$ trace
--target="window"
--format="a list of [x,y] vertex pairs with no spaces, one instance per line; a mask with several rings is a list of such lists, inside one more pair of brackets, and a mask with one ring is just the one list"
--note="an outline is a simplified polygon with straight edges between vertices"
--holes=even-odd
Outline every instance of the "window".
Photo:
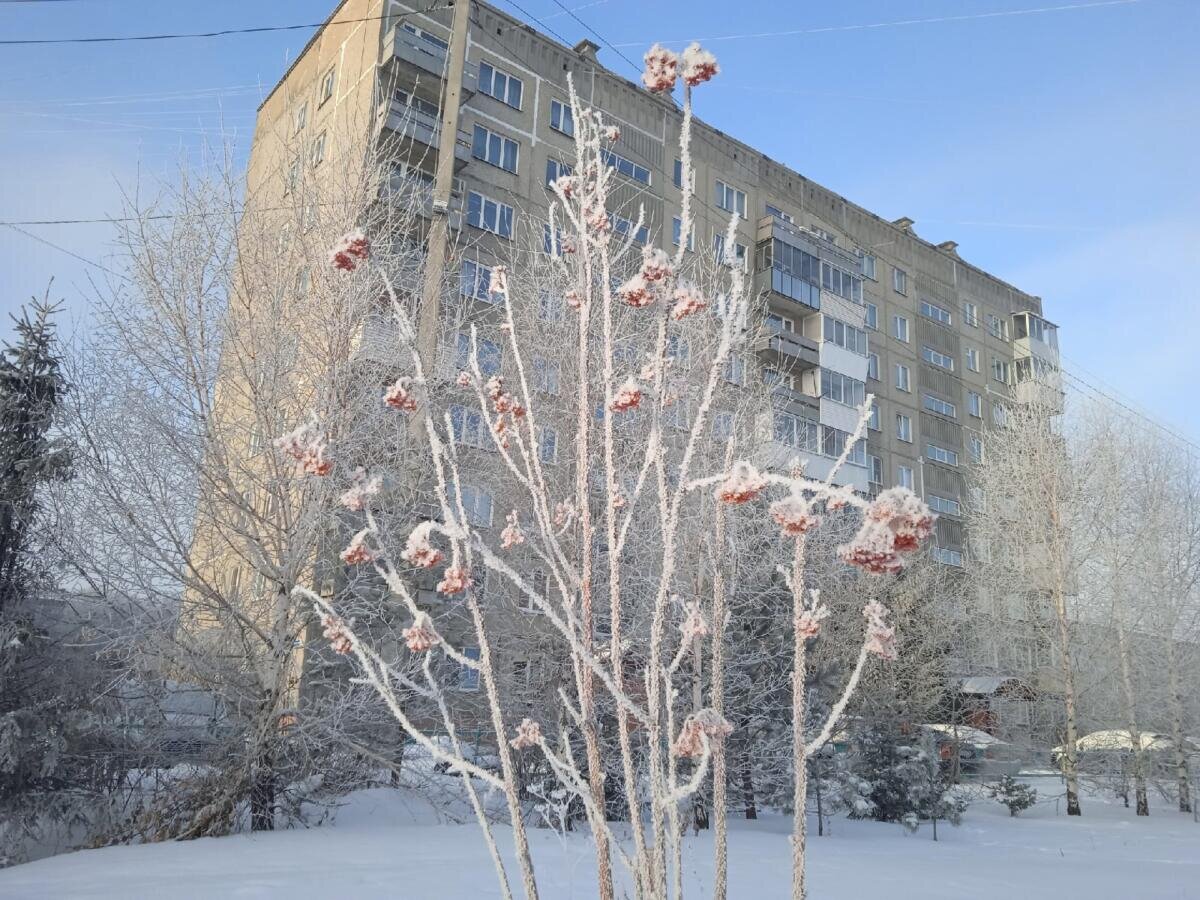
[[819,425],[811,420],[792,415],[776,410],[773,415],[773,440],[794,448],[815,453],[819,451]]
[[613,213],[609,213],[609,219],[612,224],[614,233],[624,236],[633,232],[632,236],[634,241],[644,244],[648,241],[649,235],[649,231],[647,226],[643,225],[634,232],[634,222],[630,220]]
[[541,425],[538,429],[538,457],[543,464],[552,465],[557,462],[557,432],[552,428]]
[[468,485],[464,485],[460,488],[463,506],[470,524],[480,527],[488,527],[492,526],[493,499],[491,493],[484,489]]
[[[678,246],[681,238],[682,222],[681,217],[673,217],[672,221],[673,237],[673,243]],[[694,235],[695,229],[693,224],[692,228],[688,232],[686,249],[689,251],[694,251]]]
[[951,357],[927,346],[922,346],[922,358],[931,364],[950,371],[954,371],[954,359]]
[[899,486],[904,487],[910,490],[914,490],[914,475],[913,470],[910,466],[899,465],[897,468],[897,482]]
[[864,277],[872,280],[876,280],[876,267],[877,261],[875,256],[858,249],[857,254],[862,265]]
[[971,436],[968,440],[968,448],[973,461],[976,463],[982,462],[983,456],[983,441],[977,436]]
[[308,267],[303,267],[298,272],[296,278],[296,290],[298,295],[303,296],[307,294],[311,283],[311,275]]
[[968,391],[967,395],[968,403],[968,410],[970,415],[976,417],[982,417],[982,399],[979,393],[972,391]]
[[895,369],[896,389],[907,392],[911,391],[910,384],[910,371],[907,366],[900,364],[896,364]]
[[893,288],[895,292],[903,295],[907,293],[907,273],[902,269],[895,267],[893,269]]
[[725,379],[728,383],[740,386],[745,384],[745,372],[746,366],[744,358],[735,354],[731,354],[727,361],[725,372]]
[[481,125],[475,124],[473,134],[472,153],[475,158],[515,174],[518,169],[518,144],[514,141],[493,132]]
[[821,381],[822,397],[830,399],[836,402],[855,407],[861,406],[865,400],[865,383],[841,373],[822,368],[821,373]]
[[566,164],[553,158],[548,158],[546,170],[546,185],[550,186],[561,177],[572,175],[572,168]]
[[909,416],[902,414],[896,414],[896,437],[902,441],[912,443],[912,422]]
[[451,405],[449,411],[452,433],[456,442],[463,445],[486,449],[492,447],[492,442],[488,432],[488,423],[480,411],[460,405]]
[[875,353],[868,353],[868,370],[867,374],[869,379],[879,381],[879,356]]
[[[459,690],[472,691],[478,690],[480,678],[479,669],[461,663],[459,677]],[[468,659],[476,662],[480,661],[480,648],[467,646],[463,648],[463,655]]]
[[[821,454],[831,457],[838,457],[845,451],[846,443],[852,436],[848,433],[827,425],[820,425],[821,441]],[[859,440],[854,445],[847,456],[847,462],[866,467],[866,455],[865,444],[864,440]]]
[[556,99],[552,99],[550,103],[550,122],[551,128],[569,136],[574,136],[573,111],[569,104],[564,103]]
[[478,81],[480,91],[516,109],[520,109],[522,100],[523,84],[521,80],[512,75],[497,69],[487,62],[479,62]]
[[336,76],[336,67],[331,67],[326,73],[321,82],[319,93],[319,105],[324,103],[333,96]]
[[470,297],[490,303],[498,302],[492,296],[489,289],[491,278],[491,268],[472,260],[462,260],[460,274],[460,294],[465,297]]
[[939,306],[924,300],[922,300],[919,307],[921,314],[944,325],[948,326],[952,324],[951,312]]
[[878,330],[878,308],[876,304],[867,301],[866,305],[866,327],[871,330]]
[[666,345],[666,358],[674,361],[677,366],[686,367],[690,364],[690,346],[688,342],[675,333],[667,336]]
[[770,204],[766,204],[765,209],[766,215],[771,216],[789,224],[794,224],[794,218],[789,214]]
[[734,242],[734,260],[728,259],[725,253],[725,233],[714,231],[713,246],[714,258],[717,263],[733,266],[735,263],[745,270],[747,263],[747,249],[746,245]]
[[933,558],[944,564],[961,568],[963,564],[963,555],[961,550],[956,550],[945,548],[935,547],[932,551]]
[[468,194],[467,222],[470,226],[491,232],[505,238],[512,239],[513,207],[493,200],[471,190]]
[[558,395],[560,388],[560,368],[558,363],[549,361],[544,358],[535,356],[533,360],[533,384],[534,390],[551,395]]
[[745,193],[717,179],[715,184],[716,202],[716,207],[734,213],[745,219],[747,206]]
[[[675,159],[673,169],[673,182],[676,187],[682,189],[683,173],[683,165],[681,159]],[[693,166],[690,179],[690,189],[694,194],[695,188],[695,170]]]
[[565,302],[563,296],[551,290],[540,290],[538,298],[538,317],[543,321],[553,323],[561,322],[565,315]]
[[1010,383],[1010,367],[1007,361],[993,357],[992,362],[992,375],[995,380],[1007,385]]
[[960,502],[956,499],[946,498],[933,494],[929,494],[926,502],[932,511],[940,513],[946,513],[954,515],[961,515],[961,509]]
[[883,461],[881,457],[869,453],[867,456],[868,461],[869,483],[876,485],[882,485],[883,481]]
[[625,176],[646,185],[651,183],[650,171],[646,168],[637,164],[626,158],[607,149],[601,149],[601,157],[603,162]]
[[908,335],[909,323],[906,317],[898,315],[893,315],[893,337],[899,340],[907,343],[909,339]]
[[792,319],[775,313],[767,313],[764,317],[764,321],[768,330],[778,333],[791,333],[794,329],[794,323]]
[[314,139],[310,153],[310,162],[311,166],[316,167],[322,162],[325,157],[326,147],[326,132],[323,132]]
[[550,223],[543,223],[543,252],[549,255],[562,256],[562,234],[561,229],[556,226],[552,232]]
[[957,451],[939,446],[931,443],[926,443],[926,455],[930,460],[948,465],[955,466],[959,465],[959,457]]
[[976,304],[964,300],[961,305],[964,323],[972,327],[978,327],[978,312]]
[[397,87],[393,92],[393,101],[397,104],[422,113],[436,120],[440,120],[440,109],[437,104],[415,96]]
[[979,372],[979,362],[977,349],[968,346],[965,350],[966,363],[969,370],[973,372]]
[[[820,309],[820,292],[821,274],[819,258],[778,238],[773,238],[771,242],[764,242],[759,245],[759,269],[770,269],[772,278],[771,289],[814,309]],[[714,236],[714,246],[720,246],[718,242]]]
[[951,418],[956,417],[956,406],[929,394],[923,394],[923,405],[925,409]]
[[295,158],[289,167],[285,181],[285,195],[297,189],[301,175],[301,161]]
[[293,133],[298,134],[306,128],[307,120],[307,104],[303,104],[294,112],[293,125]]
[[986,325],[988,333],[997,338],[1008,341],[1008,329],[1006,321],[995,315],[988,313],[986,319]]
[[821,287],[857,303],[862,303],[862,283],[861,278],[824,261],[821,261]]
[[825,341],[829,341],[854,353],[863,356],[867,355],[867,336],[865,331],[826,315],[823,317],[823,335]]
[[[479,368],[483,375],[490,376],[498,374],[501,367],[501,348],[498,343],[478,336],[476,342]],[[461,370],[470,370],[471,354],[471,339],[468,333],[459,332],[456,337],[456,347],[455,366]]]
[[726,442],[731,438],[733,433],[734,419],[733,413],[721,411],[714,414],[712,425],[712,436],[715,441],[722,442]]
[[999,403],[993,403],[992,408],[992,419],[994,424],[998,426],[1004,426],[1007,421],[1007,411],[1003,404]]
[[877,403],[873,402],[870,411],[868,422],[868,427],[873,430],[877,431],[881,430],[881,419],[879,407]]

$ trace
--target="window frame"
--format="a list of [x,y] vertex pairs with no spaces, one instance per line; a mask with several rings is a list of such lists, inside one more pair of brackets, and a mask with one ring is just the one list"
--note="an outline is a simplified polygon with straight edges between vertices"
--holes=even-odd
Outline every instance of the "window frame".
[[[477,81],[480,93],[484,94],[518,111],[522,110],[522,105],[524,97],[524,83],[522,79],[497,66],[490,62],[481,60],[478,65],[478,76]],[[503,97],[494,92],[497,74],[504,80],[505,89]],[[485,67],[491,71],[491,77],[487,86],[484,85],[484,71]],[[512,86],[516,83],[516,103],[512,102]]]

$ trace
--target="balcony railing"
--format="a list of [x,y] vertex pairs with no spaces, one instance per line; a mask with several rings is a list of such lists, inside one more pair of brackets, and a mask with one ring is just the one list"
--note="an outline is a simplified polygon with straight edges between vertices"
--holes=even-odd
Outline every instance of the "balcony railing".
[[[416,142],[436,151],[440,141],[441,122],[437,117],[395,100],[388,100],[380,104],[378,112],[380,127],[386,128],[403,140]],[[471,137],[465,130],[457,130],[454,154],[456,171],[460,169],[471,160]]]
[[775,354],[789,362],[792,367],[810,368],[819,366],[820,362],[818,345],[816,341],[791,332],[778,332],[760,337],[755,344],[755,349]]
[[[416,71],[418,76],[422,73],[429,75],[440,81],[446,72],[448,51],[444,42],[435,36],[417,29],[418,34],[401,24],[393,28],[387,39],[387,43],[392,49],[392,58],[404,66]],[[462,88],[465,98],[477,92],[477,71],[475,66],[467,62],[464,68]]]

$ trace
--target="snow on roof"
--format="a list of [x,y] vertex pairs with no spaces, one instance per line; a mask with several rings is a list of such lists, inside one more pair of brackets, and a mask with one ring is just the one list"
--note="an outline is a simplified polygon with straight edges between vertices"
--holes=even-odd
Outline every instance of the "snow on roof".
[[[1122,729],[1112,729],[1092,732],[1078,739],[1076,743],[1077,749],[1081,751],[1109,751],[1133,749],[1133,741],[1128,730]],[[1170,738],[1153,732],[1140,732],[1138,736],[1141,749],[1159,751],[1174,748],[1174,743]]]
[[1028,686],[1018,678],[1011,676],[970,676],[962,680],[959,690],[962,694],[991,695],[996,693],[1002,688],[1017,688],[1023,690],[1028,690]]
[[968,743],[980,746],[1001,745],[1007,743],[980,729],[965,725],[945,724],[926,724],[921,727],[946,735],[963,743]]

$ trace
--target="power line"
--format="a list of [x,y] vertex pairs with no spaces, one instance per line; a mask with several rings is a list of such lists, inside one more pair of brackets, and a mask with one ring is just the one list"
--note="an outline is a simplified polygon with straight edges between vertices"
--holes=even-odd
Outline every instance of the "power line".
[[641,72],[641,67],[622,52],[605,38],[594,28],[586,23],[578,16],[574,10],[568,8],[559,0],[552,0],[560,9],[597,38],[633,68],[637,72]]
[[[336,25],[344,25],[383,20],[390,16],[382,15],[314,23],[222,29],[208,32],[178,33],[164,33],[160,34],[69,38],[19,39],[0,39],[0,45],[33,45],[144,42],[184,39],[207,39],[234,35],[292,31],[308,29],[316,29]],[[431,6],[418,12],[429,12],[442,7]]]
[[12,223],[0,223],[2,225],[20,233],[33,240],[50,247],[88,265],[127,281],[132,280],[123,274],[46,239],[23,229]]

